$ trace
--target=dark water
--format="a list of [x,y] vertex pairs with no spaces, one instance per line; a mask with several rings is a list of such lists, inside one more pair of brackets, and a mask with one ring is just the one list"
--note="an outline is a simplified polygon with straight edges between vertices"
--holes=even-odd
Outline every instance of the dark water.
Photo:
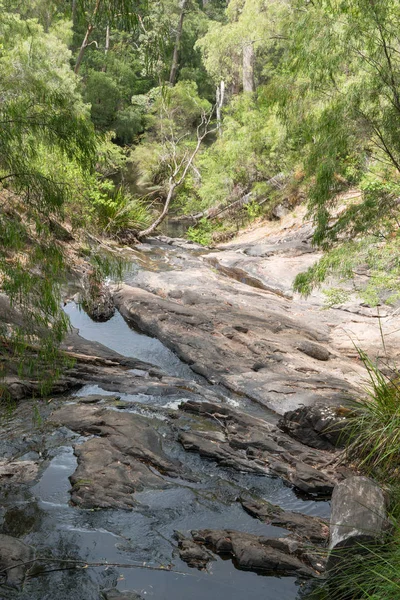
[[71,302],[64,309],[70,319],[72,326],[78,329],[81,336],[90,341],[97,341],[127,357],[133,357],[160,367],[172,376],[193,379],[194,375],[190,368],[185,364],[170,350],[158,340],[137,332],[130,328],[118,312],[106,323],[97,323],[91,320],[85,312],[79,309],[78,305]]
[[[1,500],[0,509],[4,532],[19,537],[36,548],[41,555],[105,563],[163,565],[173,565],[173,571],[159,571],[142,568],[105,566],[76,570],[53,571],[28,579],[22,592],[0,588],[0,600],[101,600],[100,590],[115,586],[120,590],[136,590],[145,598],[164,600],[219,600],[226,597],[232,600],[258,599],[267,600],[297,600],[307,597],[303,588],[293,577],[264,576],[237,570],[231,560],[215,559],[206,573],[191,569],[179,559],[173,535],[175,529],[189,535],[190,530],[202,528],[227,528],[278,537],[285,534],[285,530],[263,524],[249,516],[235,500],[245,489],[285,508],[315,515],[329,516],[329,503],[301,499],[278,478],[256,476],[227,470],[194,454],[186,453],[177,442],[164,413],[166,408],[174,408],[174,400],[142,394],[124,395],[120,399],[127,402],[127,410],[146,414],[146,408],[151,407],[157,411],[147,414],[162,437],[165,453],[185,463],[199,478],[200,484],[171,479],[170,487],[164,490],[140,492],[134,495],[139,504],[133,511],[111,510],[83,510],[70,505],[70,476],[77,467],[72,445],[81,442],[79,436],[64,428],[53,429],[46,424],[47,416],[62,400],[39,404],[36,411],[42,415],[42,421],[32,423],[32,405],[28,403],[19,407],[8,419],[0,437],[1,448],[25,458],[45,458],[39,477],[33,485],[5,489]],[[160,342],[130,329],[118,314],[107,323],[94,323],[74,305],[65,307],[72,323],[86,339],[98,341],[126,356],[133,356],[161,367],[172,375],[194,379],[191,370]],[[106,400],[109,393],[94,384],[81,389],[76,396],[100,393]],[[44,567],[47,571],[57,567],[49,563]],[[240,404],[237,398],[231,398],[234,405]],[[176,404],[185,398],[176,398]]]
[[174,238],[175,237],[185,237],[187,231],[190,227],[194,225],[194,221],[190,218],[177,220],[173,218],[166,218],[161,225],[160,230],[164,235]]

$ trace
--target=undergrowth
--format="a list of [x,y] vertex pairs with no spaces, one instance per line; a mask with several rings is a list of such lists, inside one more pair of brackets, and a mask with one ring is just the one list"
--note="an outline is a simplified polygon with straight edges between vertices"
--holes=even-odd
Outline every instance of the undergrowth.
[[215,236],[230,231],[230,228],[224,223],[217,221],[213,221],[204,217],[195,225],[189,228],[186,234],[187,238],[192,241],[205,246],[211,246],[215,241]]
[[380,365],[376,363],[362,350],[357,349],[367,373],[367,383],[364,396],[353,400],[353,409],[348,419],[346,457],[354,465],[364,474],[378,481],[388,494],[390,501],[389,511],[392,530],[385,543],[372,545],[359,545],[352,548],[350,555],[348,549],[344,550],[343,559],[323,586],[311,593],[309,600],[393,600],[400,599],[400,414],[400,372],[388,363]]
[[368,357],[362,350],[358,349],[359,355],[367,372],[368,380],[364,397],[359,398],[353,402],[353,412],[348,421],[347,432],[349,439],[346,452],[349,459],[357,464],[358,468],[364,473],[378,480],[385,485],[395,484],[399,480],[400,470],[400,374],[396,368],[387,364],[381,368]]

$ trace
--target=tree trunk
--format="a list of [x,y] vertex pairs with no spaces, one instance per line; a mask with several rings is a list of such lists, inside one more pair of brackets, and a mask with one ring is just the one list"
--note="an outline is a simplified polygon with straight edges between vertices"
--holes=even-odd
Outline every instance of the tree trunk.
[[110,42],[110,29],[109,25],[107,25],[106,30],[106,39],[105,50],[105,54],[106,56],[109,50]]
[[77,11],[77,0],[72,0],[72,10],[71,8],[72,14],[72,23],[74,27],[76,23]]
[[177,31],[175,41],[173,56],[169,78],[169,82],[171,85],[175,85],[179,63],[179,58],[180,44],[182,35],[183,25],[185,13],[185,9],[187,4],[187,0],[182,0],[180,17]]
[[82,43],[80,49],[76,62],[74,71],[76,75],[79,71],[85,50],[88,45],[88,41],[91,34],[94,28],[94,21],[100,7],[101,0],[96,0],[96,3],[89,23]]
[[165,218],[168,212],[169,208],[175,189],[177,186],[174,182],[170,186],[165,204],[163,209],[161,213],[157,219],[145,230],[139,232],[138,236],[139,240],[148,236],[157,229],[157,228]]
[[221,121],[222,123],[221,116],[221,110],[223,106],[224,100],[225,88],[225,84],[223,80],[221,80],[220,84],[217,88],[216,93],[216,107],[217,127],[219,135],[221,135]]
[[[197,132],[197,142],[196,146],[189,157],[186,160],[186,165],[183,159],[179,166],[176,165],[175,169],[169,180],[169,187],[167,196],[163,210],[157,219],[146,229],[138,233],[138,239],[140,240],[151,234],[159,226],[166,216],[168,212],[170,203],[173,198],[176,189],[184,182],[189,171],[205,137],[209,134],[216,131],[216,128],[209,130],[208,127],[213,113],[213,109],[208,116],[203,115],[202,122],[198,127]],[[180,169],[184,166],[181,176],[177,180]],[[204,130],[202,134],[200,129],[203,124],[204,126]]]
[[243,49],[243,92],[255,92],[254,75],[254,49],[253,42],[249,42],[244,44]]
[[110,42],[110,29],[109,25],[107,25],[106,30],[105,50],[105,61],[104,65],[102,69],[103,72],[106,72],[107,68],[106,62],[107,56],[109,50]]

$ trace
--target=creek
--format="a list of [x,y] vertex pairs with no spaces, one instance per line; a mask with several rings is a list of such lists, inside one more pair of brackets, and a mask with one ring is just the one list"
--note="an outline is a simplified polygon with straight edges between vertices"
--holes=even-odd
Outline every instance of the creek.
[[[233,600],[249,598],[268,600],[298,600],[306,597],[306,587],[297,578],[258,574],[237,569],[232,561],[216,556],[206,572],[190,568],[178,557],[174,530],[188,535],[191,530],[205,528],[230,529],[263,535],[281,537],[285,530],[262,523],[245,512],[235,499],[245,490],[284,508],[310,515],[329,516],[330,504],[298,495],[278,477],[262,476],[230,470],[184,450],[172,434],[165,412],[185,400],[184,392],[168,398],[151,394],[129,394],[106,389],[107,385],[93,382],[76,390],[72,396],[52,398],[50,402],[23,401],[11,414],[4,415],[0,444],[3,456],[26,460],[39,460],[39,475],[33,483],[3,488],[1,506],[2,532],[18,537],[35,548],[42,556],[70,558],[91,562],[126,564],[173,565],[173,571],[105,566],[74,570],[53,570],[50,562],[42,574],[28,578],[22,590],[0,588],[0,600],[100,600],[102,589],[113,588],[138,592],[141,597],[162,600],[216,600],[226,596]],[[69,478],[78,466],[73,446],[87,440],[65,427],[51,427],[46,423],[51,411],[67,402],[72,403],[92,394],[102,395],[112,408],[144,415],[160,435],[166,455],[179,460],[197,476],[195,482],[175,478],[167,489],[141,491],[134,494],[135,506],[131,511],[115,509],[84,509],[72,505],[70,499],[71,484]],[[99,342],[124,356],[136,358],[162,368],[167,374],[213,388],[201,376],[197,375],[160,341],[131,329],[118,312],[108,323],[95,323],[72,302],[64,308],[82,338]],[[227,401],[240,410],[253,414],[268,413],[259,406],[224,389]],[[161,265],[157,265],[158,255],[156,251],[151,258],[154,268],[165,268],[165,252],[161,257]],[[141,268],[149,262],[149,253],[142,255]],[[110,401],[117,393],[120,402]]]

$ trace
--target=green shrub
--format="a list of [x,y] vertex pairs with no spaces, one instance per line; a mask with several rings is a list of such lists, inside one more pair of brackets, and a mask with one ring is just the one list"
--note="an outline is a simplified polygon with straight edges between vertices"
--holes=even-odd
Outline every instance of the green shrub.
[[367,371],[368,377],[368,384],[365,397],[353,401],[354,411],[353,416],[350,416],[347,430],[349,437],[349,444],[347,448],[348,458],[356,463],[361,470],[386,484],[398,482],[400,471],[400,375],[395,367],[386,367],[385,372],[362,351],[358,349],[359,355]]
[[139,199],[133,197],[121,186],[109,191],[108,193],[98,194],[93,201],[93,205],[95,210],[95,216],[101,229],[108,235],[115,235],[122,231],[129,229],[140,230],[145,228],[151,223],[151,216],[148,210],[146,203]]
[[203,218],[194,226],[190,227],[189,228],[186,235],[188,239],[194,242],[207,246],[211,245],[212,241],[213,225],[209,219]]
[[204,217],[200,219],[196,225],[189,228],[186,234],[188,239],[205,246],[211,246],[214,241],[214,235],[221,232],[225,231],[229,231],[228,226],[218,221],[208,219]]
[[313,591],[307,598],[311,600],[394,600],[400,597],[400,487],[399,483],[400,465],[400,381],[398,369],[387,365],[381,367],[370,359],[365,352],[357,349],[360,357],[366,369],[368,378],[364,396],[352,402],[353,410],[347,420],[348,426],[344,435],[348,435],[346,453],[348,459],[364,473],[380,481],[389,493],[390,503],[389,507],[393,529],[389,539],[385,543],[372,545],[359,545],[353,548],[350,557],[347,548],[338,568],[320,588]]
[[351,559],[347,549],[346,560],[340,563],[340,569],[318,589],[314,590],[306,599],[311,600],[397,600],[400,596],[400,527],[396,524],[393,538],[381,546],[360,546],[353,548]]

